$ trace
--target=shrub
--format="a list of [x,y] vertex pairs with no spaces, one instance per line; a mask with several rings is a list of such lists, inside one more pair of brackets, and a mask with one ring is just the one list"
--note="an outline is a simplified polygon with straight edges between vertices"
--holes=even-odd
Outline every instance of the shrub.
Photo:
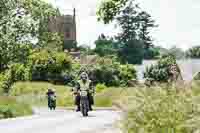
[[29,72],[23,64],[16,63],[11,65],[10,66],[9,68],[12,74],[12,77],[13,81],[23,81],[28,79],[27,75],[28,75]]
[[176,68],[179,74],[180,77],[181,74],[180,69],[177,64],[176,61],[175,57],[170,55],[166,55],[168,56],[164,56],[160,58],[157,64],[153,65],[152,65],[149,67],[147,67],[144,73],[144,78],[149,79],[151,79],[155,81],[164,82],[168,82],[171,77],[173,76],[170,69],[171,69],[171,66],[176,66]]
[[10,91],[11,87],[14,83],[15,82],[20,81],[24,81],[29,79],[29,71],[23,64],[15,63],[9,66],[7,70],[6,70],[0,74],[0,93],[8,93]]
[[182,92],[178,92],[172,89],[165,89],[157,87],[156,88],[138,89],[136,93],[129,102],[130,101],[128,112],[124,122],[124,130],[129,133],[141,133],[139,132],[146,133],[162,133],[166,132],[175,133],[186,133],[199,131],[199,118],[200,120],[199,114],[200,112],[199,103],[196,103],[197,99],[193,100],[195,99],[192,95],[188,95],[188,93]]
[[99,58],[95,64],[96,65],[91,65],[88,67],[89,73],[89,74],[91,78],[96,84],[99,83],[104,84],[107,86],[122,86],[127,85],[129,80],[134,79],[136,79],[136,71],[133,65],[122,65],[118,62],[113,59],[103,57],[105,58]]
[[129,81],[133,79],[136,79],[137,76],[135,68],[134,69],[133,65],[127,64],[125,65],[121,65],[120,68],[119,79],[120,77],[120,84],[124,86],[127,86]]
[[65,72],[70,70],[72,61],[71,62],[71,57],[65,53],[61,52],[51,52],[44,50],[40,50],[42,51],[37,51],[33,53],[30,57],[30,61],[29,66],[31,66],[30,70],[31,76],[33,81],[50,81],[48,80],[55,81],[62,81],[63,83],[64,78],[62,74]]
[[5,72],[0,75],[1,76],[0,87],[3,93],[7,93],[8,94],[10,90],[12,85],[14,82],[14,78],[11,70],[6,70]]
[[97,84],[95,89],[95,93],[96,91],[97,93],[101,92],[107,88],[105,85],[106,84]]

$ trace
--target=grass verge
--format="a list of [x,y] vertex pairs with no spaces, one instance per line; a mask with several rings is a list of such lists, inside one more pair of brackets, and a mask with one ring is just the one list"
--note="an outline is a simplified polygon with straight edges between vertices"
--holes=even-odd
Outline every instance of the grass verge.
[[[53,85],[49,83],[43,82],[18,82],[14,84],[11,90],[10,95],[15,97],[20,101],[27,102],[25,103],[30,104],[33,106],[47,106],[47,101],[46,92],[48,88],[50,86],[56,90],[57,100],[57,104],[58,106],[67,107],[73,107],[74,105],[74,96],[72,95],[71,88],[67,86],[57,85]],[[100,91],[97,91],[97,92],[94,97],[95,101],[95,106],[98,107],[111,107],[116,99],[119,99],[119,94],[122,90],[124,88],[105,88]]]
[[32,113],[32,108],[27,104],[19,102],[16,102],[18,101],[14,98],[10,97],[2,97],[4,96],[0,97],[0,119],[9,118],[11,118],[21,116],[31,115],[33,112]]
[[192,133],[200,131],[200,100],[199,96],[200,92],[199,83],[194,83],[191,88],[187,88],[177,89],[176,87],[168,86],[159,86],[148,88],[143,88],[135,89],[133,93],[129,97],[125,95],[124,99],[127,105],[125,106],[127,111],[125,117],[123,121],[123,131],[126,133],[166,133]]

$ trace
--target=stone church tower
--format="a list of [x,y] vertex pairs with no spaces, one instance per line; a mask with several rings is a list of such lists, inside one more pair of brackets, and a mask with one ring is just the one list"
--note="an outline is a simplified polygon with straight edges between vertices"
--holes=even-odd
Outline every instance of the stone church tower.
[[64,50],[69,50],[75,47],[77,41],[76,32],[76,11],[74,7],[73,14],[74,15],[68,15],[58,16],[50,18],[49,25],[48,23],[48,28],[50,32],[57,32],[62,34],[64,38],[63,37],[64,45]]

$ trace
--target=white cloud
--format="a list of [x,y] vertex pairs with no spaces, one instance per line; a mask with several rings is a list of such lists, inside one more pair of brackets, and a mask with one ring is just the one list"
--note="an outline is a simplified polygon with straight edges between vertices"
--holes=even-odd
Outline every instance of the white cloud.
[[[194,45],[200,45],[200,18],[198,17],[200,10],[200,0],[138,0],[142,8],[148,11],[156,21],[159,27],[153,30],[152,34],[155,40],[155,45],[161,45],[165,47],[169,47],[175,45],[184,49],[186,49]],[[112,34],[117,33],[113,25],[108,25],[106,26],[101,23],[97,22],[95,15],[96,8],[98,4],[97,3],[101,0],[56,0],[56,5],[65,13],[71,13],[74,6],[77,10],[77,35],[79,44],[87,44],[92,45],[97,38],[99,34],[104,33]],[[55,5],[55,0],[45,0],[49,1]]]

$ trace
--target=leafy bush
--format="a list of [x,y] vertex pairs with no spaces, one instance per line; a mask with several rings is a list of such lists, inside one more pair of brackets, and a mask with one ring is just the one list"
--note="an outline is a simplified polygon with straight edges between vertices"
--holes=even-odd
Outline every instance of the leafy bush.
[[106,84],[97,84],[95,89],[95,93],[96,91],[97,93],[101,92],[107,88],[105,85]]
[[32,76],[32,80],[34,81],[35,80],[47,81],[51,80],[56,81],[61,81],[65,80],[62,78],[64,78],[62,74],[65,72],[70,70],[71,68],[71,57],[65,53],[59,52],[49,52],[45,50],[41,50],[43,51],[37,51],[33,53],[30,57],[30,61],[29,66],[31,66],[30,72]]
[[0,87],[3,93],[7,93],[8,94],[10,90],[12,85],[13,85],[14,81],[14,78],[11,70],[9,70],[11,69],[7,70],[3,73],[0,75],[1,76]]
[[24,66],[26,65],[23,64],[15,63],[13,64],[9,67],[9,68],[12,74],[13,81],[24,81],[29,79],[28,74],[29,76],[29,69]]
[[120,77],[120,84],[126,86],[127,86],[129,81],[133,79],[136,79],[137,75],[136,76],[136,71],[133,66],[134,65],[127,64],[125,65],[121,65],[120,68],[119,79]]
[[159,48],[153,47],[154,48],[145,49],[144,52],[144,59],[148,59],[146,60],[151,59],[155,59],[159,58],[160,54]]
[[117,51],[118,53],[118,48],[115,46],[119,45],[111,38],[106,37],[104,34],[101,34],[97,40],[95,42],[96,48],[95,46],[94,52],[98,55],[102,57],[104,56],[111,55],[116,55]]
[[129,98],[129,108],[124,123],[124,130],[129,133],[162,133],[166,132],[175,133],[188,133],[195,132],[200,130],[199,125],[199,121],[200,117],[199,116],[200,110],[198,100],[190,93],[178,92],[173,89],[167,88],[169,89],[164,89],[159,87],[155,87],[157,88],[138,89],[135,95],[132,96],[131,101]]
[[0,97],[0,119],[6,118],[10,118],[20,116],[31,115],[33,113],[31,107],[29,105],[22,103],[17,102],[15,98],[5,97]]
[[117,62],[113,59],[107,58],[103,57],[105,58],[99,58],[95,64],[88,67],[90,77],[96,84],[99,83],[105,84],[107,86],[122,86],[127,85],[129,80],[134,79],[136,79],[136,71],[133,65],[122,65],[118,62]]
[[157,64],[153,65],[152,65],[149,67],[147,67],[145,72],[144,73],[144,78],[149,79],[151,79],[155,81],[163,82],[167,82],[170,78],[172,76],[171,69],[170,71],[171,67],[172,66],[176,66],[176,68],[180,76],[180,69],[177,64],[175,59],[174,56],[168,55],[161,57],[158,62]]

